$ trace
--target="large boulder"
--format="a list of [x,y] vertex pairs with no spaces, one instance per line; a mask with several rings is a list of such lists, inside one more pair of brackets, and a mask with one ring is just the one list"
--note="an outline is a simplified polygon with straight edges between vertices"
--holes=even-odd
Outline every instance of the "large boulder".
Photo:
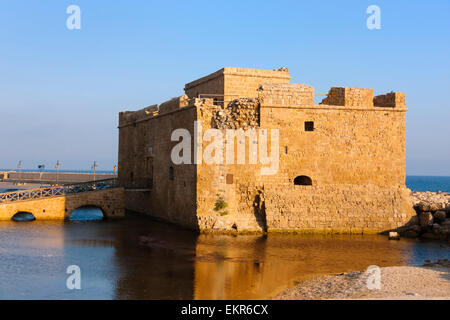
[[398,232],[389,232],[389,240],[400,240],[400,236]]
[[441,237],[444,239],[450,239],[450,224],[442,226],[441,227],[441,231],[440,229]]
[[440,211],[436,211],[433,215],[434,222],[439,223],[441,223],[445,221],[446,219],[446,212],[441,210]]
[[442,202],[433,202],[425,201],[421,201],[415,205],[414,208],[416,211],[417,212],[422,212],[433,211],[431,212],[442,210],[446,210],[446,204]]
[[422,228],[424,228],[432,226],[433,222],[433,216],[431,212],[421,212],[419,215],[419,223]]
[[437,234],[435,234],[431,232],[427,232],[421,235],[421,237],[425,239],[438,240],[442,239],[441,238],[441,236]]
[[412,226],[419,225],[419,219],[418,215],[416,215],[412,217],[411,218],[407,223],[406,226],[410,227]]
[[405,231],[402,235],[403,237],[410,238],[415,238],[419,237],[420,233],[419,232],[415,232],[412,230],[409,230]]
[[442,228],[439,224],[435,223],[432,226],[432,233],[437,235],[441,234]]
[[444,210],[446,208],[446,204],[441,202],[433,202],[430,204],[429,211],[433,211]]
[[429,203],[425,201],[421,201],[415,205],[414,208],[416,211],[417,212],[423,212],[430,211],[431,208],[430,203]]
[[421,229],[420,225],[413,225],[415,226],[411,226],[409,230],[410,231],[416,232],[416,233],[420,234],[421,230]]
[[412,238],[416,238],[421,234],[422,228],[417,224],[416,224],[408,226],[404,231],[403,230],[400,234],[405,237]]

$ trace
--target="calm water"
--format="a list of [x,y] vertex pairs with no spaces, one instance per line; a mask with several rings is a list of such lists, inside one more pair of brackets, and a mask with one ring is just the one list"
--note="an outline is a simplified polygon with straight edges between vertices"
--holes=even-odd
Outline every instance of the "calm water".
[[[387,266],[392,265],[421,265],[427,259],[450,258],[450,248],[448,244],[415,240],[388,241],[384,236],[311,236],[289,235],[249,236],[199,235],[170,225],[159,223],[143,217],[131,216],[119,221],[93,221],[99,218],[97,209],[85,209],[72,216],[91,221],[45,222],[0,222],[0,299],[255,299],[268,298],[304,279],[316,275],[361,270],[371,265]],[[420,177],[408,176],[406,183],[409,188],[418,191],[450,191],[450,177]],[[66,286],[66,270],[69,265],[79,265],[82,275],[82,290],[68,290]]]
[[[310,236],[288,235],[250,236],[197,235],[189,231],[141,217],[129,216],[125,220],[115,221],[24,222],[0,222],[0,299],[215,299],[257,299],[270,297],[300,280],[319,274],[361,270],[371,265],[387,266],[392,265],[420,265],[427,259],[450,258],[449,245],[436,242],[423,242],[412,240],[390,241],[381,236]],[[79,265],[82,276],[82,290],[67,290],[66,285],[66,268],[70,265]]]
[[406,176],[406,184],[409,189],[416,191],[430,191],[435,192],[439,191],[446,192],[450,192],[450,177],[442,176],[443,177],[435,176]]

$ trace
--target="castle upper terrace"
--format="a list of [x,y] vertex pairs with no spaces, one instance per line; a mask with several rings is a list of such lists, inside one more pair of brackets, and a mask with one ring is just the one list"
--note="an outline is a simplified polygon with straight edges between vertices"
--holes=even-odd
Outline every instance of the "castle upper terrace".
[[[141,121],[170,114],[201,105],[203,100],[212,99],[214,103],[224,105],[238,98],[259,98],[260,108],[278,108],[319,109],[366,111],[384,111],[403,112],[407,111],[405,104],[405,94],[400,92],[392,92],[381,95],[374,96],[373,89],[367,88],[341,87],[332,87],[327,94],[315,94],[313,87],[303,84],[289,82],[291,78],[288,68],[281,68],[273,70],[265,70],[229,67],[225,67],[215,72],[186,84],[184,89],[185,94],[162,103],[153,105],[134,112],[125,111],[121,113],[119,127],[129,125]],[[314,102],[316,96],[326,96],[318,105]]]

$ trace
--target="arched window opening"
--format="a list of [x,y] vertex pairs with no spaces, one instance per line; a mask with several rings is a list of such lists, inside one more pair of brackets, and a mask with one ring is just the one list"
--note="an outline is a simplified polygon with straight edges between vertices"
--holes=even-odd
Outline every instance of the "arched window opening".
[[302,175],[303,176],[297,176],[294,180],[294,185],[312,185],[312,179],[310,177]]

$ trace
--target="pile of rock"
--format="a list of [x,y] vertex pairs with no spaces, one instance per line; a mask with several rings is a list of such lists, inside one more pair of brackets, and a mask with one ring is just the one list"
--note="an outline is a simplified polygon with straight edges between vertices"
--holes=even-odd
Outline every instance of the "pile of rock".
[[422,266],[431,267],[443,267],[450,268],[450,261],[447,259],[439,259],[435,262],[433,262],[429,260],[425,260],[425,264]]
[[242,128],[244,129],[257,127],[259,124],[259,120],[260,116],[259,111],[259,103],[258,99],[254,98],[241,98],[231,101],[226,107],[218,106],[217,105],[217,109],[213,111],[212,123],[212,127],[219,129],[233,129]]
[[419,237],[433,239],[450,240],[450,193],[436,192],[411,192],[411,197],[417,215],[413,217],[406,227],[401,230],[401,235],[409,237]]

